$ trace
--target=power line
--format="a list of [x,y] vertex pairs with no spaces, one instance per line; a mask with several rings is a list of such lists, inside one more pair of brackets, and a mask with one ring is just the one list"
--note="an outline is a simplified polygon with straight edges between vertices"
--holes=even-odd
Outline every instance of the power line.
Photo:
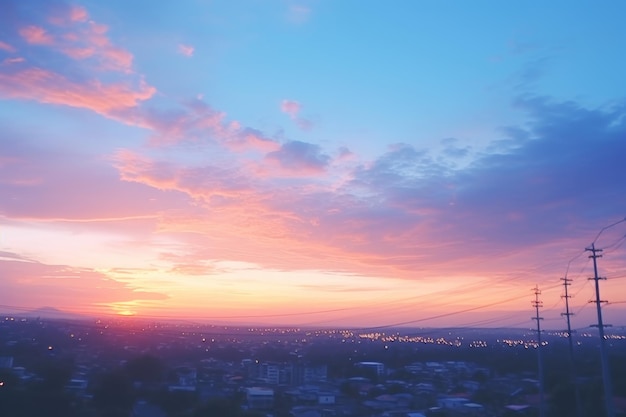
[[593,246],[594,246],[600,236],[604,231],[617,225],[621,223],[626,221],[626,217],[622,219],[604,227],[599,231],[594,239],[591,244]]
[[360,328],[357,330],[374,330],[384,328],[396,327],[401,326],[408,324],[412,324],[451,316],[482,309],[512,301],[517,300],[525,297],[522,296],[515,297],[499,301],[483,305],[441,314],[436,315],[408,321],[400,322],[385,325],[370,327]]

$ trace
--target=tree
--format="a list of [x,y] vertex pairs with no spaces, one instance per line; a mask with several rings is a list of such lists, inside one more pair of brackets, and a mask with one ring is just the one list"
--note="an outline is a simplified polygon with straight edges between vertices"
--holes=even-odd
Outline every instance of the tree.
[[18,411],[22,406],[23,400],[23,396],[19,389],[19,379],[9,370],[0,369],[0,416],[13,416],[17,415]]
[[155,356],[147,354],[132,359],[128,361],[125,368],[132,381],[136,381],[144,383],[156,383],[162,381],[164,374],[164,366],[161,360]]
[[181,415],[194,407],[198,401],[198,397],[196,392],[178,391],[168,392],[170,391],[161,392],[160,398],[155,403],[159,405],[170,416],[176,416]]
[[134,395],[132,383],[127,373],[120,369],[117,369],[101,375],[94,391],[93,401],[95,406],[102,412],[104,416],[114,416],[128,414],[134,402]]
[[206,417],[239,416],[241,411],[235,402],[226,399],[220,398],[218,399],[212,399],[202,406],[197,408],[193,415],[195,417]]

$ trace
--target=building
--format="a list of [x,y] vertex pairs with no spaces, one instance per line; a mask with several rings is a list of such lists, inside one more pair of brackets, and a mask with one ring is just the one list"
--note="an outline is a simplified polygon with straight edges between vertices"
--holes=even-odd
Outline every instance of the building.
[[384,376],[385,372],[385,368],[383,363],[377,362],[358,362],[354,365],[362,369],[365,369],[373,371],[375,375],[379,377]]
[[12,356],[0,356],[0,369],[11,369],[13,366],[13,360],[14,360]]
[[267,410],[272,408],[274,404],[274,390],[269,388],[261,387],[250,387],[246,389],[246,399],[249,409],[258,410]]
[[302,363],[273,363],[269,362],[257,363],[250,360],[244,360],[241,365],[246,369],[247,376],[251,379],[257,379],[264,384],[273,385],[285,384],[286,385],[297,385],[322,382],[326,381],[327,377],[327,366],[323,365],[313,366]]
[[267,363],[262,363],[259,368],[259,378],[269,384],[276,385],[282,382],[280,376],[281,378],[281,369],[284,375],[284,371],[279,364]]

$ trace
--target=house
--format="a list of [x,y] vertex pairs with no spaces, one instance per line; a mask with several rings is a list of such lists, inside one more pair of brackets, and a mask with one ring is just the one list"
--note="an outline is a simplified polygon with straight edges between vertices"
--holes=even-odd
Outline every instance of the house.
[[461,411],[465,404],[469,403],[469,400],[465,398],[455,397],[440,397],[437,401],[438,406],[444,409]]

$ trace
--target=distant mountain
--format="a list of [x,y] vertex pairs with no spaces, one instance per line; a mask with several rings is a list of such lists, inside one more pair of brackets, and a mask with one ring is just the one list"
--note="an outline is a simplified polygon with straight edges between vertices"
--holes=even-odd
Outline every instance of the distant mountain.
[[83,320],[89,317],[75,313],[64,311],[53,307],[46,306],[19,315],[30,317],[37,317],[55,319]]

